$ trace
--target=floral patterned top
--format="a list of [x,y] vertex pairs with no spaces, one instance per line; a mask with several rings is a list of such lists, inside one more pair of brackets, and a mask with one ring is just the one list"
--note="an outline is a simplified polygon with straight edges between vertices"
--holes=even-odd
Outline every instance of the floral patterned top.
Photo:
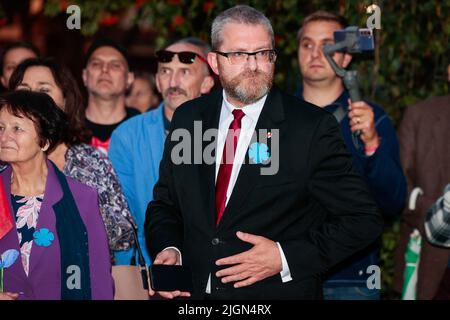
[[132,223],[135,224],[120,185],[116,174],[109,159],[103,154],[92,146],[85,144],[80,144],[70,147],[66,153],[66,161],[63,173],[68,176],[78,181],[94,188],[98,191],[100,210],[106,229],[109,241],[109,246],[111,251],[127,250],[135,246]]
[[[100,211],[104,222],[108,238],[111,255],[115,251],[127,250],[135,247],[135,241],[132,224],[136,226],[123,193],[117,176],[108,157],[93,147],[87,144],[81,144],[70,147],[66,153],[66,161],[63,173],[68,176],[97,190],[98,191]],[[7,168],[7,164],[0,161],[0,172]]]
[[27,197],[14,195],[11,195],[12,205],[14,210],[20,250],[23,267],[27,277],[29,273],[29,261],[34,238],[35,229],[37,225],[37,221],[44,195]]

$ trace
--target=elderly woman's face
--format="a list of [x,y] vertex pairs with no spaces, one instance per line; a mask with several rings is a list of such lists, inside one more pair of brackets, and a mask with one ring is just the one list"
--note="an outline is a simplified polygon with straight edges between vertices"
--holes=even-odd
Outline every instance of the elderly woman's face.
[[65,101],[63,93],[56,83],[51,71],[49,68],[42,66],[34,66],[28,68],[25,72],[21,84],[15,90],[28,90],[46,93],[53,99],[56,105],[62,109],[64,109]]
[[42,148],[39,145],[39,138],[33,121],[24,117],[23,118],[17,117],[11,114],[4,107],[0,112],[0,159],[5,162],[11,163],[20,162],[25,162],[34,158],[38,154],[43,152]]

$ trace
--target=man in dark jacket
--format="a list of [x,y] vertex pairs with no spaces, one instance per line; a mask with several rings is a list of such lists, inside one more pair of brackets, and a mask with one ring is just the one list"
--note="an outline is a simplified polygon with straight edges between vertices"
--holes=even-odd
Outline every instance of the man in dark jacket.
[[[192,270],[193,298],[226,299],[320,299],[322,295],[321,274],[334,265],[370,244],[379,236],[382,230],[381,217],[365,184],[355,171],[336,122],[332,115],[315,106],[283,93],[272,86],[276,56],[273,30],[269,20],[262,14],[249,6],[236,6],[221,13],[213,22],[211,35],[213,51],[208,54],[208,62],[221,81],[224,90],[186,102],[175,111],[160,167],[159,179],[154,189],[154,199],[148,206],[146,221],[147,242],[155,264],[185,264]],[[174,291],[161,293],[164,297],[190,296],[187,292]],[[217,139],[209,138],[216,132]]]
[[[395,254],[394,285],[394,290],[399,293],[402,291],[403,281],[403,275],[405,267],[405,253],[411,232],[416,228],[424,238],[425,236],[424,221],[432,205],[442,196],[442,192],[450,180],[450,150],[449,146],[450,136],[448,121],[450,117],[450,94],[442,96],[431,97],[406,108],[399,129],[400,150],[401,160],[407,180],[409,200],[408,205],[403,212],[400,228],[400,236]],[[450,299],[450,249],[433,245],[427,241],[422,241],[422,245],[417,275],[416,294],[418,300],[443,299]],[[448,81],[450,82],[450,64]]]

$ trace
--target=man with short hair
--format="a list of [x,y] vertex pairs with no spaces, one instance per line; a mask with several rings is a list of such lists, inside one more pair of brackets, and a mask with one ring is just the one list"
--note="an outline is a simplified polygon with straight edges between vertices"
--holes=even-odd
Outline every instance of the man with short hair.
[[146,248],[144,230],[145,213],[149,202],[153,199],[153,188],[158,178],[159,163],[162,157],[163,147],[173,114],[180,104],[209,92],[214,84],[213,79],[210,75],[206,57],[210,49],[207,44],[197,38],[184,38],[173,43],[157,53],[158,69],[156,76],[157,89],[163,95],[163,101],[158,108],[129,120],[116,129],[111,138],[109,156],[118,175],[130,208],[138,227],[138,236],[147,264],[152,263]]
[[1,64],[1,75],[0,79],[3,90],[8,88],[9,83],[9,79],[16,67],[23,61],[27,59],[33,58],[37,58],[40,54],[38,49],[32,44],[24,41],[19,41],[21,42],[16,42],[9,45],[3,50],[2,55],[0,60]]
[[[383,215],[387,218],[393,218],[398,216],[405,202],[406,190],[406,183],[400,163],[398,142],[394,127],[385,112],[380,106],[364,101],[352,102],[342,80],[333,70],[326,59],[322,51],[323,45],[334,43],[333,32],[344,28],[348,25],[343,17],[324,11],[317,11],[306,17],[298,33],[299,48],[298,53],[298,58],[303,84],[298,96],[306,101],[314,104],[335,115],[339,122],[342,134],[348,150],[352,156],[355,169],[361,174]],[[379,265],[379,246],[376,242],[369,247],[331,270],[324,285],[324,299],[380,299],[380,288],[376,286],[380,279],[372,283],[368,279],[372,274],[370,267]],[[338,52],[332,57],[340,67],[345,68],[350,64],[352,58],[351,54]]]
[[[260,12],[248,6],[240,5],[224,11],[213,21],[211,35],[213,51],[207,55],[212,70],[218,75],[224,89],[185,103],[176,110],[165,146],[158,182],[154,189],[154,199],[148,206],[146,221],[146,238],[155,264],[186,265],[192,270],[193,292],[159,292],[163,297],[170,298],[191,296],[197,299],[320,299],[322,295],[321,284],[321,273],[370,243],[381,233],[382,225],[379,213],[363,181],[352,169],[352,162],[340,135],[337,123],[331,115],[317,107],[285,94],[272,86],[275,66],[274,34],[270,21]],[[188,137],[180,139],[187,131]],[[179,162],[180,153],[184,161]]]
[[140,114],[138,110],[125,106],[126,90],[131,86],[134,80],[134,75],[129,70],[129,61],[128,54],[125,48],[113,41],[108,39],[99,39],[94,41],[88,50],[86,56],[86,64],[82,74],[83,81],[88,93],[88,104],[86,110],[87,127],[92,131],[93,136],[91,142],[92,145],[107,154],[111,135],[114,130],[122,123],[133,116]]

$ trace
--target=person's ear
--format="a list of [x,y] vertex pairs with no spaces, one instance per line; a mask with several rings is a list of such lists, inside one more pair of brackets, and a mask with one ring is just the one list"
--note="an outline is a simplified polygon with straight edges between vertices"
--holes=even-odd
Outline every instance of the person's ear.
[[43,147],[41,149],[44,153],[49,149],[50,145],[48,141],[47,141]]
[[343,68],[347,68],[347,67],[350,63],[352,59],[352,55],[351,55],[347,53],[346,54],[345,52],[343,61],[342,66]]
[[219,75],[218,64],[217,60],[218,56],[217,53],[213,52],[209,52],[207,56],[208,63],[211,68],[215,74]]
[[88,70],[84,69],[82,71],[82,77],[83,83],[86,87],[87,85],[87,71]]
[[6,79],[3,74],[0,78],[0,80],[4,88],[8,88],[8,83],[6,83]]
[[126,89],[128,90],[131,86],[134,81],[135,77],[133,72],[128,72],[127,75],[127,84]]
[[159,71],[158,71],[155,76],[156,87],[159,93],[162,95],[163,93],[161,88],[162,88],[160,77]]
[[209,93],[212,88],[213,88],[214,84],[214,80],[212,76],[207,76],[203,79],[200,90],[201,94],[205,94]]

